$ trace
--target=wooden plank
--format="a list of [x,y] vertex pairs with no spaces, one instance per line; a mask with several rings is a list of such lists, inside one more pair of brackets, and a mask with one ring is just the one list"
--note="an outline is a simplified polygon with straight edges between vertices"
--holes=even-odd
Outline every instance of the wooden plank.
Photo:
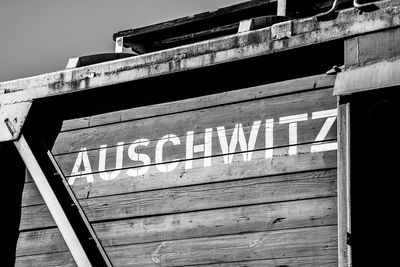
[[96,224],[95,229],[104,246],[109,246],[171,240],[242,233],[251,232],[267,231],[324,225],[334,225],[337,223],[336,210],[336,197],[331,198],[326,198],[288,202],[246,206],[239,207],[169,215],[161,216],[157,216]]
[[[92,222],[105,220],[120,219],[161,214],[166,214],[237,206],[312,198],[336,196],[336,169],[331,170],[303,173],[264,178],[249,179],[230,182],[217,183],[152,191],[86,199],[81,199],[80,203],[88,218]],[[54,227],[55,225],[46,207],[42,205],[22,207],[20,229],[24,230],[47,227]]]
[[[149,163],[145,164],[140,161],[133,161],[128,155],[131,144],[129,143],[119,146],[112,146],[100,149],[88,150],[85,151],[88,157],[92,172],[104,172],[138,167],[142,167],[156,165],[157,144],[162,139],[149,141],[148,146],[139,146],[134,150],[138,153],[149,155]],[[322,119],[309,120],[298,123],[297,128],[297,143],[291,145],[300,145],[314,142],[326,121],[326,117]],[[178,137],[181,143],[180,145],[165,145],[163,156],[163,164],[177,161],[181,161],[185,164],[187,137]],[[269,149],[278,149],[282,147],[287,147],[289,142],[289,133],[287,124],[282,124],[276,123],[271,126],[274,128],[273,144]],[[63,172],[67,176],[73,175],[74,165],[82,151],[59,155],[55,157]],[[212,152],[212,159],[210,160],[213,164],[213,158],[224,155],[241,153],[240,142],[233,153],[226,153],[221,146],[219,135],[215,132],[211,134],[210,142],[210,152]],[[258,134],[255,140],[254,148],[246,151],[250,151],[265,150],[265,131],[266,125],[264,123],[259,126]],[[325,143],[330,142],[335,142],[336,138],[336,119],[324,139]],[[201,145],[205,143],[205,133],[193,134],[193,145],[199,144]],[[252,126],[242,127],[247,142],[249,142],[249,137],[254,129]],[[232,140],[232,134],[238,135],[236,129],[225,129],[225,135],[228,140]],[[204,152],[193,153],[192,159],[195,160],[205,159]],[[121,166],[116,166],[116,159],[117,155],[122,157]],[[100,163],[99,157],[101,153],[105,153],[104,162]],[[101,171],[99,166],[101,163]]]
[[232,34],[236,34],[238,30],[239,26],[239,22],[221,26],[196,32],[192,32],[187,34],[182,34],[169,38],[160,40],[155,42],[158,48],[162,48],[171,47],[177,44],[181,45],[191,43],[202,40],[218,37],[225,35]]
[[398,74],[400,71],[400,59],[395,58],[393,59],[387,59],[371,64],[361,66],[357,68],[351,69],[338,74],[335,85],[334,95],[338,96],[343,95],[349,95],[366,91],[384,89],[390,87],[395,87],[400,85],[400,78]]
[[20,257],[16,257],[15,263],[15,267],[20,267],[43,266],[56,266],[71,267],[75,267],[77,266],[72,256],[69,251],[64,252],[54,253],[41,254],[29,256]]
[[337,257],[334,255],[323,255],[321,256],[302,257],[288,258],[276,259],[266,260],[248,261],[244,261],[225,263],[208,264],[204,265],[203,264],[199,265],[191,265],[187,267],[202,267],[206,266],[213,267],[337,267]]
[[327,226],[325,227],[318,227],[276,231],[217,237],[172,241],[134,245],[112,247],[106,248],[114,265],[123,266],[154,266],[155,263],[166,266],[173,266],[197,264],[204,264],[224,262],[236,262],[245,259],[251,260],[266,259],[276,259],[288,257],[315,256],[337,254],[336,226]]
[[[295,201],[237,207],[232,208],[208,210],[198,212],[182,213],[167,215],[99,223],[92,225],[103,246],[117,246],[131,244],[137,244],[160,241],[168,241],[180,239],[187,239],[253,232],[276,231],[276,230],[318,226],[325,225],[335,225],[337,221],[336,212],[336,197]],[[37,254],[51,252],[65,251],[67,248],[57,228],[20,233],[17,250],[17,256]]]
[[124,121],[140,119],[157,116],[196,110],[197,109],[234,103],[245,101],[249,101],[287,94],[311,90],[319,90],[328,87],[333,87],[334,82],[336,77],[331,75],[318,75],[257,86],[248,88],[209,95],[183,100],[160,104],[134,108],[125,110],[107,113],[86,117],[76,119],[64,120],[61,131],[67,131],[113,123],[119,123]]
[[239,21],[243,19],[270,14],[270,15],[275,14],[275,7],[274,3],[277,0],[257,0],[255,1],[249,1],[211,11],[176,19],[171,21],[165,22],[139,28],[121,31],[114,34],[113,37],[114,40],[119,37],[123,37],[131,42],[135,42],[144,43],[148,42],[152,43],[158,40],[173,37],[179,34],[187,34],[195,31],[199,31],[209,29]]
[[[276,36],[284,34],[278,31],[283,28],[286,34],[286,27],[270,27],[237,35],[222,38],[218,38],[198,43],[134,57],[70,70],[65,70],[40,76],[0,83],[0,91],[8,92],[1,95],[2,103],[12,103],[24,101],[30,99],[46,98],[52,96],[91,90],[98,87],[103,87],[126,82],[210,66],[278,52],[323,42],[346,38],[365,33],[398,26],[400,22],[398,13],[392,11],[400,5],[398,0],[376,2],[377,11],[367,12],[354,16],[354,8],[341,11],[334,20],[326,21],[319,21],[314,17],[304,19],[289,21],[291,32],[289,39],[272,39]],[[176,55],[186,55],[180,59],[176,60]],[[122,87],[116,89],[115,93],[121,92]],[[270,31],[274,31],[273,36]]]
[[[116,179],[106,180],[100,178],[100,173],[96,172],[92,174],[94,182],[88,182],[86,175],[79,175],[73,176],[74,180],[72,186],[75,193],[79,198],[94,196],[98,196],[164,188],[204,183],[243,178],[281,174],[287,172],[293,172],[332,168],[336,167],[336,150],[309,153],[315,144],[303,144],[297,146],[297,155],[289,155],[289,147],[282,147],[274,149],[272,158],[266,156],[266,152],[271,150],[258,150],[253,152],[250,161],[244,161],[243,157],[243,153],[236,154],[232,154],[232,162],[227,161],[226,155],[211,158],[212,163],[212,167],[204,167],[204,159],[194,159],[192,163],[192,168],[186,168],[186,161],[178,161],[175,169],[165,173],[159,171],[157,165],[151,165],[148,170],[142,175],[132,177],[126,173],[130,170],[136,170],[140,167],[120,170]],[[336,141],[331,141],[326,143],[335,146]]]
[[29,206],[33,205],[44,204],[44,203],[43,199],[38,190],[36,185],[33,181],[31,182],[25,182],[22,195],[21,205],[22,207]]
[[332,95],[332,88],[328,89],[276,97],[268,99],[262,99],[249,102],[226,105],[197,110],[193,111],[154,117],[142,120],[128,121],[120,123],[67,132],[62,132],[57,138],[52,153],[56,155],[58,154],[79,151],[83,146],[87,149],[98,149],[102,144],[112,145],[116,145],[118,141],[131,142],[139,138],[145,138],[149,140],[156,140],[167,134],[173,134],[179,137],[186,135],[188,131],[203,132],[207,128],[214,128],[220,126],[224,126],[227,128],[233,128],[235,124],[240,123],[244,125],[251,124],[258,120],[273,119],[277,120],[281,117],[305,113],[309,113],[314,112],[336,108],[336,100]]
[[337,182],[338,190],[338,255],[339,267],[352,266],[351,248],[348,244],[348,233],[351,233],[351,222],[350,189],[350,166],[351,161],[350,152],[350,103],[343,100],[343,97],[339,97],[338,104],[339,117],[338,130],[339,145],[338,150],[338,184]]
[[[265,260],[247,261],[232,262],[226,263],[221,263],[201,265],[191,265],[190,267],[198,266],[199,267],[207,266],[214,267],[275,267],[279,266],[292,267],[337,267],[337,259],[336,255],[323,255],[321,256],[298,257],[292,258],[285,258]],[[59,252],[61,253],[49,254],[44,254],[29,256],[21,257],[17,257],[15,267],[30,266],[77,266],[69,261],[69,256],[67,252]]]
[[241,156],[235,156],[230,164],[225,164],[223,157],[215,157],[212,159],[213,167],[204,167],[203,159],[193,161],[193,168],[187,170],[184,163],[180,162],[173,171],[164,173],[160,172],[153,166],[144,175],[132,177],[125,172],[121,172],[117,179],[109,180],[104,180],[99,177],[99,173],[93,173],[94,183],[88,183],[86,177],[77,176],[72,187],[78,198],[101,196],[115,194],[120,194],[124,193],[191,185],[215,182],[281,174],[286,173],[332,168],[336,167],[336,150],[313,153],[309,153],[311,145],[298,145],[299,154],[289,156],[287,147],[275,149],[274,157],[266,159],[264,150],[254,152],[252,160],[244,162]]

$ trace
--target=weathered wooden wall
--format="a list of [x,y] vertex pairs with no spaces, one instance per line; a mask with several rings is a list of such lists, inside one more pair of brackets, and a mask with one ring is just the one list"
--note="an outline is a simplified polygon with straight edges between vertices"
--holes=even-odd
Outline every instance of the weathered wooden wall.
[[[169,103],[143,107],[90,117],[66,121],[53,149],[54,154],[72,187],[114,265],[123,266],[337,266],[336,153],[336,98],[332,96],[333,76],[321,75]],[[74,262],[32,180],[28,177],[24,186],[16,266],[52,266],[56,265],[75,266]],[[211,133],[205,147],[212,151],[210,156],[194,151],[192,159],[188,159],[187,149],[188,132],[193,131],[193,145],[205,144],[206,130]],[[148,155],[150,162],[144,166],[141,158],[133,153],[132,143],[139,139],[149,139],[148,145],[137,146],[136,152]],[[163,145],[162,163],[156,161],[156,154],[160,155],[160,144],[163,137],[174,134],[181,144],[167,142]],[[294,115],[301,119],[297,124],[288,125],[287,120]],[[323,147],[317,139],[323,135]],[[79,173],[90,168],[91,173]],[[236,148],[232,145],[238,137]],[[121,165],[115,162],[119,156]],[[105,165],[99,158],[104,156]]]

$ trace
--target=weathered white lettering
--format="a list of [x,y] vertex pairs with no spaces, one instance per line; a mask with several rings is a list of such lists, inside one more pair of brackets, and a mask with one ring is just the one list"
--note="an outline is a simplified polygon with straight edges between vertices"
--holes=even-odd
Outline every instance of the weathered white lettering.
[[194,131],[191,131],[187,132],[186,145],[186,157],[185,168],[190,170],[193,166],[193,154],[196,153],[204,152],[204,167],[208,167],[211,166],[212,144],[212,128],[207,128],[205,131],[204,140],[204,144],[198,145],[193,146],[194,138]]
[[228,143],[224,126],[217,127],[219,140],[220,141],[221,149],[223,154],[224,163],[229,165],[232,161],[233,157],[233,153],[235,152],[238,141],[241,151],[246,153],[242,153],[244,161],[248,161],[251,160],[257,137],[261,121],[254,121],[252,126],[248,144],[243,130],[242,124],[236,124],[232,134],[230,143],[228,148]]
[[[151,164],[154,163],[157,170],[164,173],[173,171],[178,167],[180,160],[185,161],[185,169],[192,169],[195,157],[204,159],[203,167],[208,167],[212,165],[213,149],[212,144],[213,132],[214,128],[208,128],[204,130],[204,142],[201,142],[200,133],[195,141],[195,131],[187,131],[186,136],[185,153],[184,151],[181,159],[178,155],[175,159],[164,157],[169,145],[176,146],[181,144],[180,138],[173,134],[168,134],[159,139],[155,145],[155,158],[153,163],[149,154],[138,153],[137,148],[141,146],[145,147],[149,146],[151,141],[147,139],[139,139],[130,144],[127,152],[129,158],[133,161],[142,162],[142,165],[136,166],[126,170],[126,174],[131,177],[141,176],[145,174],[149,171]],[[317,111],[309,114],[305,113],[281,117],[280,116],[278,124],[288,124],[288,151],[289,155],[296,155],[298,147],[298,123],[302,121],[320,119],[325,120],[313,143],[309,145],[312,153],[319,152],[328,151],[337,149],[337,142],[326,140],[337,118],[337,109],[331,109],[327,110]],[[227,131],[224,125],[216,128],[223,161],[226,164],[231,164],[235,154],[241,154],[245,162],[251,161],[255,149],[259,131],[262,120],[252,122],[252,126],[244,129],[241,123],[235,124],[234,128]],[[123,167],[124,142],[117,142],[116,149],[115,168],[107,167],[107,145],[101,145],[98,151],[99,162],[98,173],[99,177],[104,180],[110,180],[115,179],[121,174]],[[75,161],[71,174],[68,181],[71,186],[79,178],[85,178],[88,183],[94,182],[94,177],[86,148],[81,149]],[[264,158],[269,159],[274,158],[274,131],[276,120],[275,118],[265,119],[265,137]],[[262,148],[259,143],[258,148]],[[236,150],[239,145],[239,151]]]
[[106,163],[106,157],[107,145],[102,145],[100,146],[99,157],[99,177],[105,180],[110,180],[114,179],[120,174],[123,162],[123,150],[124,142],[118,142],[117,144],[116,159],[116,163],[115,170],[111,172],[103,172],[105,171]]
[[279,118],[279,123],[282,124],[289,124],[289,155],[296,155],[297,153],[297,142],[298,144],[297,137],[297,122],[304,121],[308,119],[307,113],[303,113],[305,114],[300,114],[282,117]]
[[143,175],[149,170],[150,158],[147,154],[139,153],[136,152],[136,148],[139,146],[148,146],[150,142],[148,139],[139,139],[137,140],[136,140],[129,146],[128,151],[128,155],[131,160],[136,161],[140,161],[142,162],[144,166],[143,167],[130,169],[126,171],[127,175],[131,176],[132,177]]
[[265,129],[265,149],[266,147],[265,154],[265,158],[272,158],[273,156],[273,133],[274,119],[268,119],[266,120]]
[[[312,119],[314,119],[327,118],[316,138],[314,142],[320,142],[324,141],[329,131],[333,125],[336,119],[337,115],[337,109],[330,109],[332,110],[327,110],[315,112],[312,113]],[[331,142],[333,143],[317,144],[313,144],[311,147],[311,152],[319,152],[332,150],[336,150],[337,148],[337,142]]]
[[[177,145],[181,144],[180,139],[176,136],[172,134],[171,134],[163,136],[158,142],[157,141],[155,156],[155,160],[157,169],[161,172],[170,172],[172,171],[178,166],[179,162],[174,162],[163,164],[163,147],[166,142],[172,142],[173,145]],[[176,159],[172,161],[176,161],[180,159]]]
[[[94,182],[93,174],[91,174],[92,170],[87,153],[86,147],[80,149],[80,151],[74,164],[73,169],[71,173],[71,177],[69,177],[68,182],[71,185],[73,185],[76,179],[86,177],[87,182],[90,183]],[[84,168],[81,172],[80,169],[83,162],[83,168]]]

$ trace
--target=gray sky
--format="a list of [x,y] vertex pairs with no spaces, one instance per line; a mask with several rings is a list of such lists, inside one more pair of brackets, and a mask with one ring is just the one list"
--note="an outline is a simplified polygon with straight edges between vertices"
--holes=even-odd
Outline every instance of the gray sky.
[[0,0],[0,82],[64,69],[69,58],[84,55],[113,51],[114,47],[112,36],[114,32],[148,25],[219,8],[233,4],[246,1],[246,0],[110,0],[25,0]]

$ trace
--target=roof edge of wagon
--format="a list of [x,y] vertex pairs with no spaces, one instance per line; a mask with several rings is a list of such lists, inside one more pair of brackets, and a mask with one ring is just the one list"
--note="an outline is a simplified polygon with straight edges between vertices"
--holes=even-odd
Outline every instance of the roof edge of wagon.
[[200,42],[141,55],[65,70],[0,83],[0,103],[9,103],[85,90],[117,84],[176,72],[189,70],[278,52],[332,40],[347,38],[352,36],[384,29],[400,26],[400,0],[389,0],[373,3],[377,6],[377,10],[362,13],[353,8],[346,9],[337,13],[337,18],[330,20],[319,20],[315,17],[287,21],[279,23],[269,27]]
[[[157,51],[218,37],[234,34],[243,29],[240,25],[248,25],[245,21],[252,21],[251,27],[256,28],[265,27],[283,21],[291,19],[298,19],[312,16],[324,13],[332,7],[332,0],[304,1],[291,1],[288,5],[285,0],[246,0],[246,1],[214,10],[171,20],[147,26],[119,31],[113,34],[113,41],[123,38],[123,46],[131,49],[136,53],[140,54]],[[349,8],[352,4],[352,0],[343,0],[334,7],[338,10]]]

